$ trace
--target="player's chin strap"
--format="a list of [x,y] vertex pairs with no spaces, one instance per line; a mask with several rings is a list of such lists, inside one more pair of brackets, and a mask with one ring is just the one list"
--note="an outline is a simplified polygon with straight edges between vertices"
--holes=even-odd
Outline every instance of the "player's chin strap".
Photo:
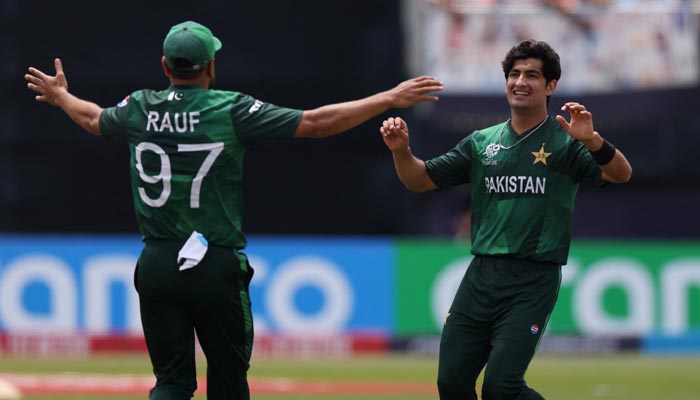
[[179,270],[181,271],[195,267],[204,257],[208,248],[208,243],[205,237],[200,233],[194,230],[179,252],[177,261],[180,266]]

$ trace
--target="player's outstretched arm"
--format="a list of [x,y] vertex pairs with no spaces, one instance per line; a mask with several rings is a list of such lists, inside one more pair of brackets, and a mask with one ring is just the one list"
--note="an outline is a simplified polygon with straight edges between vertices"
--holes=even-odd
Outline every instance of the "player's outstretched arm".
[[45,102],[60,107],[71,119],[84,129],[93,134],[100,135],[99,119],[103,109],[96,104],[78,98],[68,92],[68,86],[66,77],[60,59],[56,58],[54,61],[56,75],[52,76],[48,75],[34,67],[30,67],[24,78],[28,81],[27,87],[37,93],[35,97],[36,101]]
[[443,84],[435,78],[424,76],[420,76],[403,82],[389,90],[358,100],[328,105],[311,110],[304,111],[301,121],[295,133],[295,137],[306,137],[321,138],[337,134],[352,128],[392,108],[405,108],[424,101],[437,101],[438,97],[429,94],[443,89]]
[[593,127],[592,115],[583,105],[573,102],[567,102],[560,110],[570,112],[571,120],[567,121],[563,116],[558,115],[556,118],[559,123],[570,136],[580,141],[593,153],[598,152],[605,147],[604,151],[609,150],[612,157],[606,160],[606,164],[599,164],[603,174],[603,180],[614,183],[626,183],[631,179],[632,171],[632,167],[622,152],[608,144],[602,137]]
[[380,128],[380,132],[385,143],[391,152],[394,160],[394,165],[400,180],[408,189],[418,192],[424,192],[437,189],[437,187],[427,174],[425,162],[412,154],[409,145],[409,140],[408,127],[403,119],[398,117],[385,119]]

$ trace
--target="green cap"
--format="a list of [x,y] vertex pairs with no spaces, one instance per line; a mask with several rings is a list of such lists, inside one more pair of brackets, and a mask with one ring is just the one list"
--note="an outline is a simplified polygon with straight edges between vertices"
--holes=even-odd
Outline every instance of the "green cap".
[[216,51],[220,50],[222,46],[221,41],[213,35],[210,29],[200,24],[193,21],[187,21],[173,26],[167,34],[163,43],[163,52],[167,64],[171,70],[182,72],[196,71],[204,69],[214,57]]

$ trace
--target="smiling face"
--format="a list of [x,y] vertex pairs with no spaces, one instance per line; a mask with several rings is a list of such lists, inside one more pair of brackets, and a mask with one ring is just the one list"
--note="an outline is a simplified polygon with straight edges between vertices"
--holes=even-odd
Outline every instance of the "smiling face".
[[538,111],[547,107],[547,97],[551,95],[556,87],[557,80],[551,80],[548,84],[542,70],[542,60],[535,58],[517,59],[513,66],[507,74],[506,85],[505,89],[508,102],[512,110],[516,112],[529,110]]

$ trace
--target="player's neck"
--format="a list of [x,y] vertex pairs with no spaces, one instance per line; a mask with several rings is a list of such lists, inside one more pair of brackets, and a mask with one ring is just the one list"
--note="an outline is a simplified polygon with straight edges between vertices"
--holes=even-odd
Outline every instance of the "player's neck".
[[512,110],[511,115],[511,128],[519,135],[526,131],[531,129],[541,123],[548,115],[546,108],[540,111],[534,112],[530,111],[521,113],[516,112],[516,110]]
[[202,87],[208,89],[210,85],[210,79],[202,79],[202,77],[195,79],[179,79],[171,77],[170,80],[171,86],[180,85],[197,85]]

